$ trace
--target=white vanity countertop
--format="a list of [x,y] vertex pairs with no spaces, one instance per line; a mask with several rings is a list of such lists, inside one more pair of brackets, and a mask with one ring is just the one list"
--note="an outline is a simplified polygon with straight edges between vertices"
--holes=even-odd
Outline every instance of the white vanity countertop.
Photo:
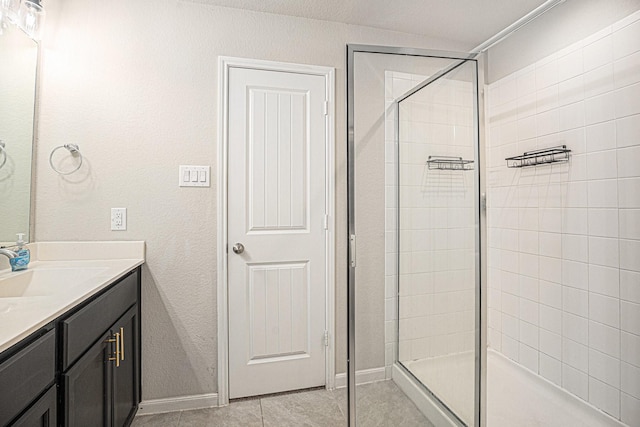
[[[27,245],[31,252],[31,261],[27,270],[19,272],[12,272],[8,269],[0,270],[0,353],[58,317],[67,311],[111,284],[131,270],[145,263],[145,243],[141,241],[123,241],[121,242],[40,242]],[[36,292],[36,296],[3,297],[2,286],[9,283],[12,278],[19,279],[18,275],[39,275],[40,284],[44,283],[47,291],[51,286],[51,292]]]

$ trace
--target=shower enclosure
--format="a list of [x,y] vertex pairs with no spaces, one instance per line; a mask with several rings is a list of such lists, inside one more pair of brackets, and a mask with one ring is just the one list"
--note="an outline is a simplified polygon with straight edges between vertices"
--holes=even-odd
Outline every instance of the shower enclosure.
[[[348,346],[349,423],[360,426],[404,423],[419,425],[480,425],[480,197],[478,94],[478,63],[468,54],[374,46],[348,45],[348,92],[349,268],[348,312],[349,332]],[[384,415],[368,408],[379,403],[372,395],[372,381],[390,380],[377,393],[406,395],[421,412],[410,422],[390,404]]]

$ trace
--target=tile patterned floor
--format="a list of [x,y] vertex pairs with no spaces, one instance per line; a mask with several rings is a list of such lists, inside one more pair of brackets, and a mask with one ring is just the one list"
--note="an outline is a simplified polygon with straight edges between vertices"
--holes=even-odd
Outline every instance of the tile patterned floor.
[[[316,390],[234,402],[227,407],[175,412],[155,415],[137,416],[131,427],[196,427],[205,426],[228,427],[346,427],[346,389],[334,391]],[[410,400],[402,393],[391,380],[358,386],[357,396],[358,424],[362,427],[434,427],[431,423],[424,417]]]

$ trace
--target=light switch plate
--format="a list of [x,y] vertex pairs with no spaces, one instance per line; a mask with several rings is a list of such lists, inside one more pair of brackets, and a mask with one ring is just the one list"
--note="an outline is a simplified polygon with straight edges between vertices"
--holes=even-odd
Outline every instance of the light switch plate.
[[179,165],[179,187],[210,187],[210,166]]
[[126,230],[127,226],[126,208],[111,208],[111,230],[113,231]]

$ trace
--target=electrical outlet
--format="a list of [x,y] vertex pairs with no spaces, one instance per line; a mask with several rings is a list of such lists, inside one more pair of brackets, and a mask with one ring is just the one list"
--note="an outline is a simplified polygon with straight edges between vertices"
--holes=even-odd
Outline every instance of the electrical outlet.
[[111,208],[111,230],[126,230],[127,226],[126,215],[126,208]]

